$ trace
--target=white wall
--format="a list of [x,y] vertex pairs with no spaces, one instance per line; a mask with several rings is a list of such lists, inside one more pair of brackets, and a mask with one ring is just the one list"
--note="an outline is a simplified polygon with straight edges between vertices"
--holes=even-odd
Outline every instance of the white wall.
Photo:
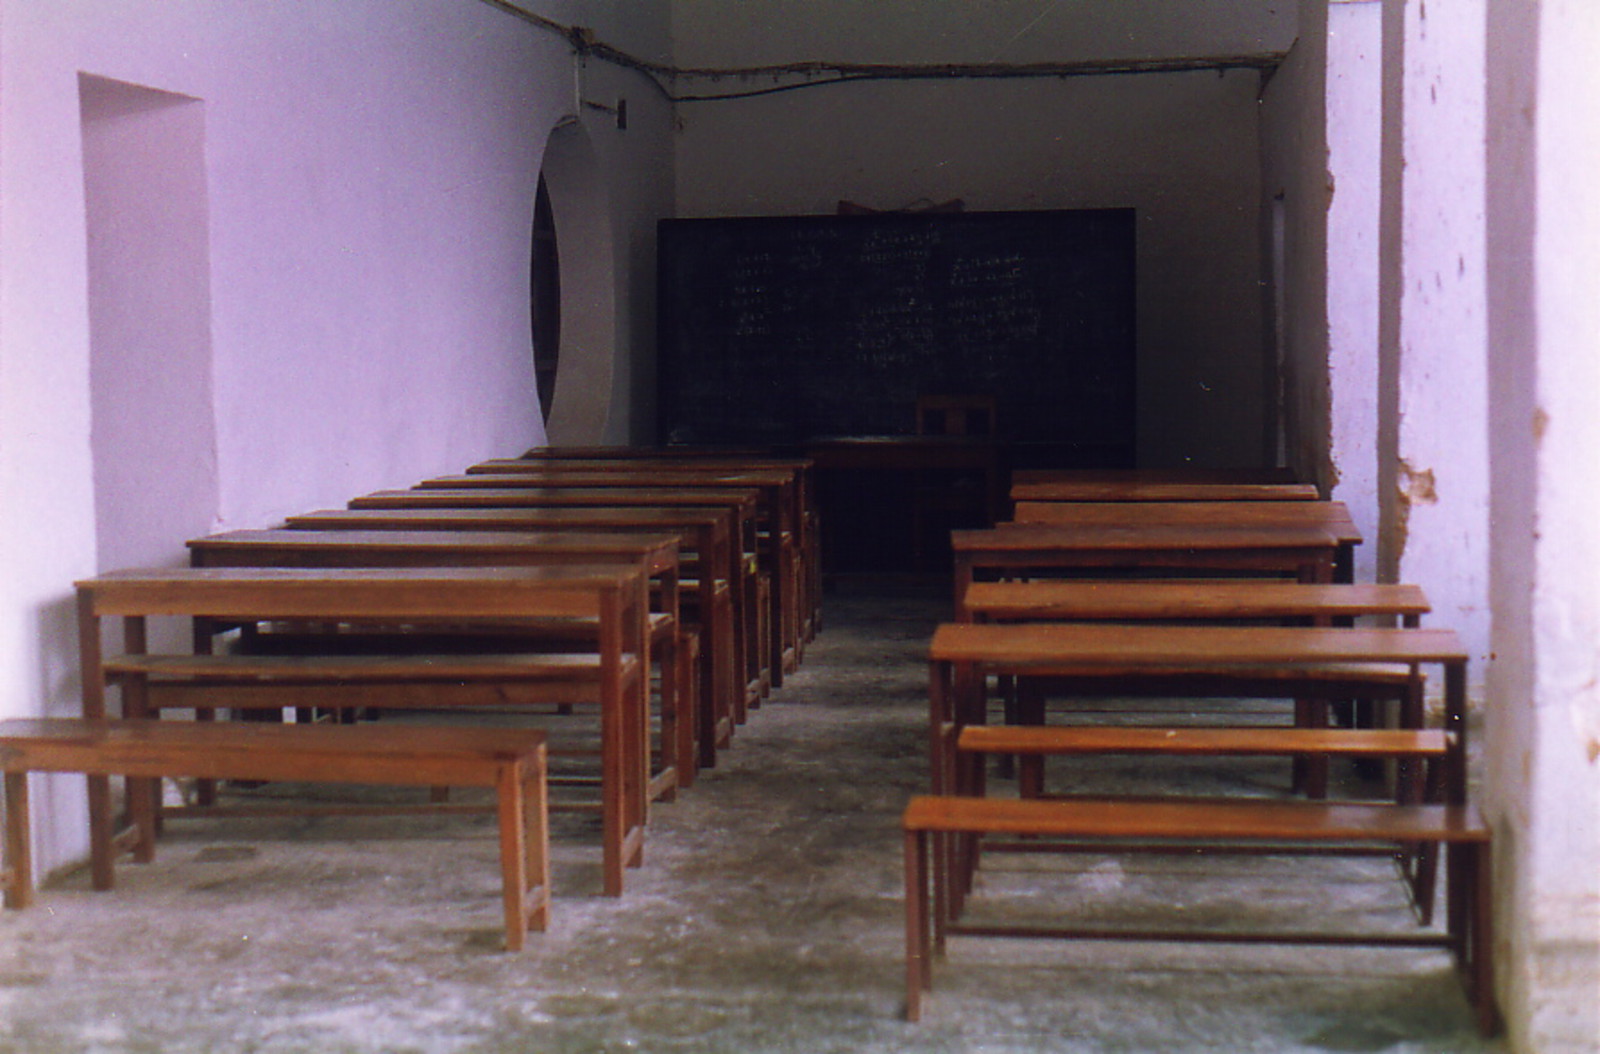
[[[671,202],[669,109],[635,74],[609,68],[584,70],[581,90],[630,97],[628,131],[584,105],[566,42],[489,5],[463,0],[340,0],[339,4],[264,5],[232,0],[0,0],[0,396],[0,715],[74,711],[75,636],[69,614],[71,581],[96,571],[94,467],[90,444],[90,309],[79,73],[192,98],[204,111],[204,172],[209,224],[209,331],[216,467],[214,513],[221,526],[263,526],[282,516],[543,442],[534,390],[528,319],[529,236],[536,180],[546,137],[564,116],[578,116],[596,154],[596,198],[605,202],[615,251],[585,267],[607,283],[616,345],[570,353],[615,356],[610,398],[594,412],[593,432],[628,427],[634,396],[633,363],[649,333],[635,289],[650,282],[647,254],[655,219]],[[602,36],[660,59],[669,47],[664,3],[634,4],[593,26]],[[53,781],[42,795],[39,856],[48,868],[82,848],[72,793]],[[203,472],[168,483],[185,502],[207,485]],[[592,5],[540,6],[555,18],[592,13]],[[599,252],[576,239],[567,252]],[[196,449],[212,443],[196,429]]]
[[932,3],[924,0],[689,0],[674,5],[675,60],[680,67],[739,67],[800,61],[1013,63],[1235,55],[1287,49],[1296,32],[1296,4],[1282,0],[1119,0],[1115,3],[1053,3],[1036,0],[986,0],[982,3]]
[[1429,5],[1418,0],[1384,0],[1385,71],[1402,82],[1386,84],[1380,279],[1380,378],[1384,401],[1380,408],[1381,575],[1422,585],[1429,593],[1436,623],[1457,629],[1474,655],[1472,682],[1480,684],[1489,656],[1488,553],[1487,336],[1485,315],[1484,94],[1485,5],[1482,0]]
[[[683,104],[677,150],[678,213],[685,216],[831,213],[841,198],[884,210],[960,198],[969,210],[1132,207],[1139,211],[1139,452],[1151,464],[1253,465],[1262,461],[1265,399],[1259,254],[1258,77],[1249,71],[1015,81],[856,82],[742,100]],[[1288,4],[1116,5],[983,5],[875,4],[866,18],[860,4],[684,3],[674,10],[679,65],[755,64],[799,60],[906,62],[1015,62],[1171,54],[1233,54],[1287,45],[1294,20]],[[679,90],[729,91],[774,83],[770,78],[697,79]],[[1183,32],[1199,24],[1211,28],[1205,37]]]

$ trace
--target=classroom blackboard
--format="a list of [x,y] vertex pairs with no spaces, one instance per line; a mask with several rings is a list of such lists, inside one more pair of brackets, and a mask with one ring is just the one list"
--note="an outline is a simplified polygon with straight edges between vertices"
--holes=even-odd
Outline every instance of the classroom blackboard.
[[918,394],[982,393],[996,396],[1000,430],[1009,441],[1133,449],[1135,395],[1134,210],[1132,209],[663,220],[659,227],[658,419],[663,443],[785,445],[820,436],[908,434],[912,431]]

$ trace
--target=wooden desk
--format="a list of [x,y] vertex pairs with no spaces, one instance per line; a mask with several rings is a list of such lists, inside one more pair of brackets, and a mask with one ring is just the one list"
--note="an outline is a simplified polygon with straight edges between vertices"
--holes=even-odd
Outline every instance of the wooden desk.
[[[470,487],[458,489],[428,489],[426,484],[415,489],[382,491],[350,500],[349,508],[359,510],[426,509],[518,509],[522,508],[606,510],[631,508],[705,510],[731,514],[730,532],[735,563],[728,572],[736,619],[741,629],[741,656],[751,705],[765,692],[766,684],[781,684],[781,677],[770,664],[760,662],[770,654],[756,646],[764,623],[759,609],[760,585],[753,563],[756,546],[756,492],[752,489],[716,488],[661,488],[517,487]],[[494,476],[473,479],[507,479],[513,477]],[[743,701],[737,710],[742,721]]]
[[[1430,608],[1422,589],[1409,584],[1307,584],[1267,581],[1043,581],[975,582],[966,591],[966,616],[975,622],[1104,621],[1186,621],[1203,622],[1248,621],[1334,625],[1366,616],[1398,617],[1406,627],[1415,627]],[[1331,676],[1312,699],[1302,690],[1295,699],[1295,723],[1297,728],[1321,728],[1327,725],[1327,698],[1342,686]],[[1313,797],[1323,797],[1328,786],[1326,760],[1310,757],[1295,760],[1295,783]],[[1388,684],[1377,691],[1401,699],[1401,725],[1410,728],[1421,727],[1421,684]],[[1017,697],[1013,685],[1004,685],[1008,708],[1022,721],[1043,720],[1043,699]],[[1360,699],[1370,700],[1371,685],[1363,687],[1354,673],[1346,683]]]
[[1204,483],[1177,481],[1114,480],[1091,480],[1080,481],[1012,483],[1010,495],[1012,501],[1136,502],[1143,501],[1320,501],[1321,495],[1313,484],[1248,483]]
[[735,609],[742,558],[732,541],[733,512],[710,507],[666,508],[527,508],[350,509],[324,510],[288,517],[285,524],[294,530],[375,531],[418,530],[620,534],[671,533],[679,539],[680,551],[694,551],[700,568],[694,586],[703,627],[701,655],[701,682],[713,685],[715,704],[703,718],[699,738],[702,767],[713,766],[718,745],[727,742],[746,702],[744,629]]
[[678,537],[667,534],[654,535],[468,531],[326,531],[271,529],[234,531],[188,541],[192,567],[331,567],[542,566],[609,564],[638,567],[654,584],[656,616],[665,618],[668,638],[661,660],[662,766],[650,781],[650,800],[670,795],[676,788],[692,785],[697,759],[695,744],[699,709],[712,705],[711,686],[705,683],[703,699],[682,698],[683,721],[679,720],[678,656],[685,654],[678,640],[680,628]]
[[[759,518],[764,522],[772,545],[761,561],[770,576],[773,616],[770,622],[771,669],[773,685],[780,685],[784,671],[797,663],[801,617],[799,613],[801,548],[805,520],[798,468],[758,469],[736,463],[726,468],[715,462],[634,463],[612,460],[591,462],[565,461],[530,462],[512,458],[472,465],[467,475],[495,477],[494,487],[539,488],[755,488],[759,493]],[[422,487],[458,487],[459,477],[444,477],[422,483]]]
[[[335,569],[213,568],[114,572],[76,583],[84,717],[95,720],[106,718],[106,657],[101,653],[101,618],[122,618],[126,651],[138,656],[146,652],[146,621],[155,615],[222,621],[289,619],[418,624],[588,616],[599,621],[603,881],[608,895],[621,895],[625,868],[641,861],[646,807],[648,705],[642,672],[647,616],[646,581],[636,567],[604,567]],[[109,780],[99,775],[89,783],[92,837],[109,842],[112,822]],[[96,875],[96,881],[109,887],[111,875]]]
[[[1137,679],[1199,669],[1315,666],[1331,664],[1392,665],[1438,664],[1443,670],[1445,729],[1456,737],[1455,758],[1465,759],[1467,651],[1455,633],[1447,629],[1383,628],[1174,626],[1083,623],[979,624],[941,624],[931,643],[930,720],[934,774],[952,772],[955,738],[966,724],[984,724],[984,675]],[[1465,767],[1457,762],[1446,774],[1446,798],[1451,805],[1466,803]]]
[[676,447],[656,448],[614,447],[546,448],[532,449],[519,458],[495,459],[469,467],[469,474],[524,474],[554,467],[579,472],[645,472],[653,475],[661,470],[723,473],[778,472],[789,474],[791,483],[780,486],[773,498],[784,507],[788,531],[792,532],[794,552],[800,556],[800,566],[793,571],[799,582],[795,590],[802,623],[797,629],[802,643],[811,639],[819,626],[821,596],[815,465],[808,457],[780,457],[768,452],[722,448]]
[[[886,435],[819,437],[807,441],[803,450],[816,464],[818,472],[830,475],[835,502],[842,507],[826,511],[838,534],[829,535],[832,546],[848,549],[847,543],[863,529],[870,538],[872,523],[857,525],[850,515],[866,496],[876,497],[876,483],[885,478],[911,479],[916,473],[927,477],[982,476],[982,521],[988,526],[1004,518],[1006,485],[1005,444],[985,436]],[[893,534],[885,540],[899,550],[901,537],[910,537],[912,544],[902,551],[914,555],[922,539],[917,520],[915,494],[907,493],[906,515],[910,517],[907,535]],[[888,511],[867,501],[868,512],[876,518]],[[855,521],[866,519],[857,511]]]
[[1166,525],[1124,527],[1091,525],[1087,526],[1023,526],[951,533],[955,567],[955,594],[958,618],[965,620],[965,595],[968,587],[982,575],[1035,570],[1164,568],[1191,571],[1242,571],[1263,574],[1294,575],[1304,582],[1330,582],[1339,541],[1332,532],[1320,527],[1195,527]]
[[1344,503],[1333,501],[1199,501],[1151,502],[1019,502],[1014,509],[1015,524],[1056,525],[1089,525],[1308,526],[1323,527],[1333,532],[1340,545],[1334,579],[1348,583],[1353,577],[1353,548],[1364,539]]

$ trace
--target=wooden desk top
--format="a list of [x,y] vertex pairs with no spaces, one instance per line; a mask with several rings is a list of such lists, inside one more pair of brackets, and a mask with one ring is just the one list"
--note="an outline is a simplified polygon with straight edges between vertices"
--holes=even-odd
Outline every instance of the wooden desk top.
[[[473,481],[456,487],[439,480],[426,481],[414,489],[381,491],[354,499],[348,504],[351,509],[384,508],[516,507],[695,506],[740,508],[747,516],[754,513],[758,493],[752,489],[718,488],[627,488],[546,486],[543,482],[520,487],[513,481],[521,477],[478,476],[460,478]],[[513,482],[487,485],[477,481],[503,479]]]
[[1369,584],[1304,584],[1283,582],[1081,581],[1038,580],[1026,582],[978,582],[968,587],[963,600],[967,613],[980,620],[1074,619],[1087,620],[1136,619],[1347,617],[1376,614],[1418,616],[1431,610],[1422,588],[1413,585]]
[[530,448],[517,458],[496,458],[490,462],[542,459],[569,460],[621,460],[662,458],[671,460],[704,458],[737,460],[752,459],[763,460],[773,456],[770,449],[758,447],[681,445],[651,446],[613,444],[606,445],[554,446],[550,445]]
[[248,561],[301,562],[312,566],[346,564],[353,559],[440,561],[448,563],[495,562],[525,563],[641,561],[652,573],[676,568],[679,538],[670,534],[636,534],[423,530],[414,531],[265,529],[227,532],[190,540],[187,545],[197,563],[227,563],[237,566]]
[[951,532],[952,548],[958,556],[968,554],[1110,552],[1153,551],[1208,551],[1250,549],[1335,549],[1340,543],[1336,535],[1326,527],[1286,525],[1197,526],[1165,524],[1138,525],[1087,524],[1083,525],[1019,525],[1005,528],[958,530]]
[[895,435],[822,438],[807,443],[807,452],[819,468],[848,470],[885,469],[984,469],[997,473],[1004,444],[988,437]]
[[639,465],[622,462],[602,461],[589,466],[565,461],[535,462],[491,462],[471,466],[467,473],[471,475],[489,474],[523,477],[528,485],[547,480],[552,484],[603,487],[659,486],[682,487],[722,486],[741,487],[785,487],[794,485],[797,476],[793,470],[734,467],[702,466],[695,462]]
[[1213,668],[1229,665],[1287,665],[1333,663],[1465,663],[1470,655],[1455,632],[1449,629],[1379,628],[1170,626],[1089,623],[965,624],[949,623],[936,628],[929,654],[934,662],[985,664],[1010,668],[1065,665],[1089,669],[1156,671],[1164,668]]
[[354,509],[323,510],[288,517],[285,524],[294,529],[338,530],[347,529],[384,530],[536,530],[559,531],[567,528],[598,532],[713,529],[725,535],[731,523],[731,512],[713,507],[697,506],[677,508],[641,506],[637,507],[518,508]]
[[776,455],[769,452],[703,448],[683,448],[592,447],[588,448],[535,448],[516,458],[491,459],[472,467],[468,471],[524,471],[529,467],[538,467],[550,462],[570,463],[583,468],[595,468],[610,463],[632,463],[634,467],[663,465],[731,470],[753,469],[757,470],[778,469],[805,471],[813,466],[809,458]]
[[75,584],[88,615],[198,615],[303,618],[445,619],[510,617],[589,616],[600,614],[605,596],[624,597],[643,588],[643,574],[637,566],[614,564],[528,567],[320,568],[181,568],[109,572]]
[[1242,483],[1201,483],[1177,481],[1146,481],[1087,480],[1075,482],[1022,482],[1011,485],[1012,501],[1092,501],[1115,502],[1159,501],[1319,501],[1321,496],[1316,487],[1308,484]]
[[1344,503],[1332,501],[1261,501],[1227,502],[1193,501],[1189,502],[1021,502],[1015,506],[1014,519],[1015,524],[1196,525],[1204,526],[1291,525],[1328,527],[1344,544],[1358,544],[1363,538]]
[[1013,471],[1013,481],[1031,483],[1175,483],[1280,484],[1300,482],[1288,468],[1208,468],[1170,467],[1162,468],[1044,469],[1018,469]]

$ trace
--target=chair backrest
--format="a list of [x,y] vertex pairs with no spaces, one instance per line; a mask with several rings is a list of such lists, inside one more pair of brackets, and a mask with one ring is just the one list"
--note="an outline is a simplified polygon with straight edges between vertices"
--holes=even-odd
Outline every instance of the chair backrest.
[[917,400],[916,415],[916,427],[918,435],[993,436],[997,434],[996,401],[994,395],[920,395]]

